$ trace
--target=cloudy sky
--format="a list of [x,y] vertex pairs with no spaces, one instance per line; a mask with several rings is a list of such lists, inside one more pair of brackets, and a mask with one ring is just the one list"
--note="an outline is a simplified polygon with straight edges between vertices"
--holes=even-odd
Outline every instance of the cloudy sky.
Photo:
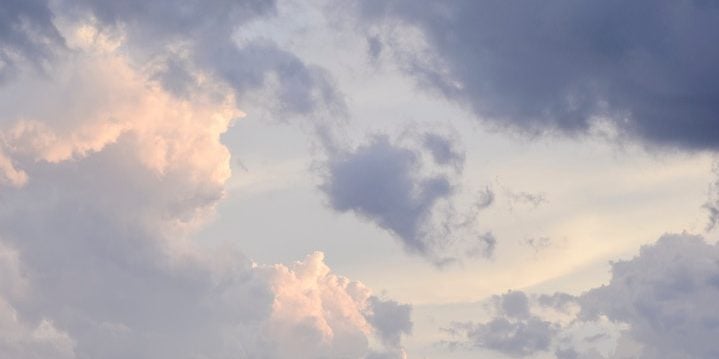
[[1,0],[0,5],[0,357],[24,359],[164,358],[193,359],[264,358],[268,359],[515,358],[719,358],[719,248],[715,242],[719,220],[719,3],[701,0],[580,1],[558,0],[531,2],[456,0]]

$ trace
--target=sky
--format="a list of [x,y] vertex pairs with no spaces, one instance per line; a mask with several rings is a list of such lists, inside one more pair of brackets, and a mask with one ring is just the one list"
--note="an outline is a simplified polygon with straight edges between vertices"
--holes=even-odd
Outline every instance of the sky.
[[580,1],[368,0],[3,0],[0,4],[0,357],[27,359],[153,358],[502,359],[719,358],[719,248],[717,241],[719,205],[719,4],[701,0]]

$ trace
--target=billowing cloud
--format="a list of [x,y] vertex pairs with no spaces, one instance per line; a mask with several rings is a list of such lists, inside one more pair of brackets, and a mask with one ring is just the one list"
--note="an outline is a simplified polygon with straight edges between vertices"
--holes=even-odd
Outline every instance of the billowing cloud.
[[404,355],[400,338],[408,332],[410,307],[374,296],[369,288],[332,272],[319,251],[292,265],[262,265],[249,260],[229,243],[215,248],[193,241],[189,235],[206,221],[224,195],[224,185],[230,175],[230,154],[219,138],[242,113],[237,109],[236,92],[232,85],[206,77],[201,69],[189,68],[188,76],[196,81],[181,95],[164,87],[154,71],[147,71],[125,52],[127,38],[102,31],[102,27],[79,21],[59,25],[70,52],[52,61],[52,74],[22,70],[0,88],[0,168],[2,172],[0,223],[0,356],[18,358],[250,358],[337,357],[360,358],[379,354],[396,357]]
[[42,71],[47,62],[51,60],[58,47],[62,47],[63,39],[53,23],[53,15],[46,0],[29,0],[27,1],[7,1],[0,5],[0,84],[13,77],[18,70],[28,64],[38,70]]
[[385,48],[392,48],[406,71],[427,87],[443,93],[446,97],[469,106],[480,117],[496,125],[530,133],[557,132],[575,134],[609,126],[620,133],[654,144],[676,146],[689,149],[718,149],[717,120],[719,116],[719,49],[714,40],[719,34],[719,5],[705,1],[641,1],[628,4],[622,1],[606,1],[598,3],[557,0],[521,5],[499,1],[454,0],[445,2],[394,0],[343,3],[344,8],[352,8],[373,39],[384,38]]
[[370,314],[368,317],[369,322],[375,327],[380,336],[381,340],[391,348],[399,348],[401,341],[401,336],[411,334],[412,330],[411,313],[411,306],[390,300],[382,300],[375,297],[370,299]]
[[709,244],[700,237],[688,235],[666,235],[653,245],[643,247],[638,256],[630,260],[614,263],[612,267],[612,278],[608,285],[591,290],[580,298],[584,318],[591,318],[604,314],[611,320],[628,323],[630,337],[643,346],[641,358],[674,357],[709,358],[719,355],[719,344],[714,340],[719,334],[719,314],[714,305],[719,298],[719,247],[715,244]]
[[64,26],[82,23],[97,29],[97,35],[117,37],[127,39],[122,45],[136,62],[148,65],[147,71],[162,80],[161,84],[176,94],[186,94],[186,89],[197,84],[199,78],[190,75],[199,70],[203,76],[210,76],[230,86],[241,103],[247,102],[247,95],[253,91],[268,90],[273,94],[274,101],[262,104],[278,115],[306,115],[321,109],[342,109],[343,101],[326,72],[316,66],[305,64],[300,58],[269,41],[256,39],[240,44],[234,40],[235,31],[248,23],[266,20],[276,14],[276,2],[272,0],[212,1],[186,1],[180,4],[170,1],[131,1],[119,3],[105,0],[61,1],[34,0],[5,2],[0,7],[0,15],[4,21],[0,31],[0,79],[14,75],[21,70],[16,64],[37,63],[36,68],[54,70],[52,62],[58,49],[65,49],[67,40]]
[[613,263],[611,279],[608,284],[592,289],[577,297],[566,294],[532,296],[516,291],[492,298],[496,308],[493,318],[486,322],[476,323],[456,323],[449,332],[464,338],[452,343],[456,346],[490,349],[515,356],[528,356],[534,353],[554,353],[559,358],[712,358],[719,354],[719,346],[716,342],[719,319],[714,303],[719,299],[719,248],[695,235],[664,235],[656,243],[642,247],[639,255],[632,259]]
[[[491,199],[487,199],[485,192],[480,193],[479,204],[468,214],[461,214],[454,208],[453,197],[457,191],[457,178],[462,172],[464,154],[440,134],[430,133],[421,136],[419,143],[402,144],[399,140],[393,141],[386,135],[377,135],[370,138],[368,142],[349,150],[330,151],[324,181],[320,188],[326,194],[333,209],[342,212],[352,212],[375,223],[398,238],[409,252],[422,255],[440,265],[456,258],[449,249],[463,236],[467,234],[464,230],[474,230],[475,211],[491,204]],[[478,246],[488,247],[491,254],[495,239],[475,234]]]

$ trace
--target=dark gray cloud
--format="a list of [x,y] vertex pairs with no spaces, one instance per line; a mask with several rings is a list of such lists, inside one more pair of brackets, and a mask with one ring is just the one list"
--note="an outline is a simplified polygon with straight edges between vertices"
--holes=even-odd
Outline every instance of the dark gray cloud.
[[520,291],[511,291],[500,296],[496,296],[492,299],[497,309],[495,318],[483,323],[466,322],[462,323],[456,323],[449,329],[450,333],[463,339],[459,341],[451,342],[453,346],[488,349],[516,357],[526,357],[535,353],[549,350],[554,336],[558,331],[559,327],[534,315],[530,312],[529,299],[526,294]]
[[407,250],[423,255],[432,256],[436,254],[439,239],[426,226],[437,203],[453,194],[452,178],[445,174],[429,175],[422,173],[423,165],[421,155],[416,149],[408,148],[392,143],[387,135],[376,135],[366,144],[360,146],[350,152],[334,154],[327,165],[327,176],[321,188],[327,195],[333,208],[342,212],[351,211],[374,222],[379,226],[389,231],[399,238]]
[[455,197],[460,193],[457,183],[463,167],[464,154],[450,138],[436,133],[427,133],[412,137],[408,141],[392,140],[386,135],[375,135],[363,144],[351,149],[341,149],[333,143],[327,151],[328,159],[324,166],[324,179],[320,189],[327,195],[331,208],[341,212],[352,212],[388,231],[401,241],[406,251],[424,256],[438,265],[443,265],[464,257],[491,257],[497,241],[490,231],[484,234],[477,232],[477,213],[492,204],[493,194],[489,190],[481,192],[477,201],[466,211],[456,209]]
[[[243,0],[239,1],[223,0],[202,1],[190,0],[179,3],[172,1],[135,1],[121,2],[102,0],[85,0],[68,4],[77,17],[91,15],[108,27],[122,29],[130,36],[129,46],[143,57],[165,59],[173,74],[181,73],[191,67],[210,72],[231,86],[239,96],[238,100],[244,104],[246,95],[251,92],[270,87],[275,99],[269,103],[272,112],[279,116],[306,115],[324,107],[333,108],[343,108],[342,99],[327,73],[318,67],[305,64],[299,57],[267,40],[255,40],[240,44],[235,43],[233,36],[234,32],[250,22],[260,22],[277,14],[276,0]],[[171,89],[186,86],[181,83],[182,77],[172,77],[174,83],[169,84]],[[185,56],[186,63],[177,60],[179,56]],[[278,82],[272,85],[271,80]]]
[[411,318],[411,305],[403,304],[390,300],[383,300],[377,297],[372,297],[370,300],[368,320],[376,329],[382,341],[390,347],[396,348],[400,346],[402,335],[407,335],[411,334],[413,325]]
[[441,2],[401,0],[382,1],[373,0],[350,4],[371,34],[396,26],[409,26],[419,30],[430,48],[432,59],[424,52],[415,50],[416,42],[400,32],[386,32],[384,37],[399,35],[384,44],[394,46],[409,73],[452,99],[468,105],[481,117],[501,126],[532,133],[557,131],[570,134],[586,133],[598,118],[605,118],[622,133],[655,144],[676,146],[689,149],[719,149],[719,64],[719,48],[715,40],[719,35],[719,7],[715,2],[698,0],[676,1],[668,0],[627,2],[615,0],[602,2],[557,0],[519,4],[503,1],[454,0]]
[[277,117],[304,116],[316,111],[327,110],[339,115],[344,109],[343,99],[327,72],[316,66],[306,64],[296,55],[267,40],[251,40],[241,44],[236,43],[233,38],[235,31],[251,22],[260,22],[276,15],[276,2],[272,0],[245,0],[235,1],[223,0],[201,1],[113,1],[101,0],[57,1],[51,7],[43,0],[5,1],[0,6],[0,80],[16,73],[18,60],[50,68],[54,49],[63,45],[65,41],[53,23],[57,19],[96,24],[101,32],[120,32],[128,39],[123,45],[139,63],[161,63],[155,76],[161,84],[178,96],[188,95],[187,88],[197,84],[193,74],[199,71],[209,74],[231,86],[238,96],[238,100],[244,108],[250,107],[248,94],[266,89],[272,100],[262,104]]
[[440,165],[450,165],[455,167],[461,171],[465,161],[465,156],[464,152],[456,147],[457,142],[456,139],[449,138],[435,133],[428,133],[424,135],[423,143],[430,152],[435,162]]
[[525,293],[518,291],[511,291],[499,297],[500,305],[503,313],[505,313],[509,317],[522,319],[530,316],[529,305],[529,300]]
[[23,64],[33,64],[37,69],[41,69],[43,63],[51,59],[56,48],[62,46],[64,41],[53,23],[53,14],[46,0],[8,0],[0,3],[0,83],[12,76]]

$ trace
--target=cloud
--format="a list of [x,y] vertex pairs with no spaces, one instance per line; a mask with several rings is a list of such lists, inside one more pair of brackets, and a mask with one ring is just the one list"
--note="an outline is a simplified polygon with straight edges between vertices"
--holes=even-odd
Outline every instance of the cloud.
[[0,168],[9,186],[0,187],[0,333],[0,356],[18,358],[225,358],[364,357],[378,353],[402,355],[401,338],[410,326],[408,306],[377,298],[367,286],[333,273],[319,252],[291,265],[261,265],[246,258],[230,244],[215,248],[192,240],[190,235],[207,221],[224,195],[224,186],[230,175],[230,153],[219,139],[233,121],[241,117],[233,88],[225,83],[203,79],[202,70],[189,68],[188,78],[201,80],[184,89],[186,96],[166,90],[152,71],[143,71],[123,49],[126,39],[104,34],[99,28],[80,22],[61,26],[70,50],[65,57],[54,59],[51,75],[26,70],[1,86]]
[[461,174],[465,156],[449,138],[436,133],[428,133],[419,137],[419,144],[411,139],[404,144],[399,140],[393,141],[385,134],[372,136],[367,142],[352,149],[335,149],[328,151],[328,159],[324,169],[324,180],[320,188],[326,195],[332,208],[340,212],[351,212],[374,223],[398,238],[408,252],[421,255],[438,264],[444,264],[457,258],[452,249],[459,241],[463,246],[466,238],[479,238],[481,247],[488,247],[490,254],[494,244],[494,237],[474,233],[476,212],[492,203],[490,192],[481,192],[479,201],[465,215],[455,209],[453,200],[457,190],[457,179]]
[[53,22],[53,15],[46,0],[29,0],[27,1],[6,1],[0,4],[0,84],[11,79],[20,68],[28,64],[38,70],[43,70],[43,66],[54,57],[54,53],[63,46],[63,39]]
[[408,335],[412,333],[411,310],[411,306],[390,300],[382,300],[374,296],[370,301],[370,310],[371,314],[368,317],[369,321],[377,330],[383,342],[389,346],[395,348],[400,346],[402,335]]
[[263,104],[276,114],[284,116],[306,115],[319,110],[343,111],[343,100],[328,74],[319,67],[305,64],[300,58],[269,41],[254,39],[241,44],[234,40],[235,30],[252,22],[259,22],[269,19],[276,14],[276,2],[272,0],[210,1],[189,1],[179,5],[171,1],[129,1],[119,4],[114,1],[99,0],[61,1],[32,0],[4,2],[0,7],[0,15],[3,19],[0,29],[0,79],[17,75],[24,63],[35,63],[40,70],[54,71],[55,54],[70,40],[64,27],[84,24],[97,31],[86,36],[107,36],[124,39],[123,47],[137,63],[148,64],[148,70],[161,80],[161,84],[176,95],[186,94],[186,88],[196,85],[198,77],[188,75],[199,71],[201,76],[224,82],[232,88],[238,101],[244,104],[250,100],[250,94],[261,91],[272,91],[274,101]]
[[501,1],[478,2],[470,0],[460,0],[438,3],[427,1],[392,0],[341,4],[346,12],[350,10],[372,36],[383,38],[384,49],[392,48],[407,73],[419,80],[422,86],[440,92],[448,98],[468,106],[480,117],[495,125],[531,134],[553,132],[575,135],[607,127],[650,144],[673,146],[693,150],[716,150],[719,146],[716,135],[719,97],[719,49],[713,42],[719,32],[719,7],[708,1],[641,1],[630,4],[620,1],[593,3],[558,0],[518,5]]
[[387,136],[380,135],[372,138],[368,144],[359,147],[352,152],[340,154],[330,160],[328,167],[329,176],[321,188],[329,197],[331,206],[338,211],[352,211],[375,222],[381,227],[387,229],[400,238],[407,249],[422,254],[431,254],[434,238],[428,236],[422,227],[438,201],[452,194],[450,179],[444,175],[420,175],[421,159],[420,154],[414,150],[397,146],[391,143]]
[[455,167],[459,170],[461,170],[465,161],[465,153],[456,147],[456,139],[451,139],[435,133],[427,133],[424,135],[423,142],[424,146],[429,150],[433,158],[434,162],[440,165],[451,165]]
[[642,247],[638,256],[630,260],[617,262],[612,265],[612,279],[608,285],[591,290],[582,296],[580,301],[584,318],[592,318],[599,314],[606,315],[609,319],[628,323],[630,337],[643,346],[641,358],[666,357],[712,358],[719,354],[719,346],[714,339],[719,333],[719,317],[713,305],[719,298],[719,249],[716,244],[708,244],[701,237],[683,234],[679,235],[665,235],[654,245]]
[[719,249],[716,244],[709,244],[700,237],[686,234],[670,234],[662,237],[655,243],[641,248],[639,255],[629,260],[619,261],[612,264],[611,278],[608,284],[590,290],[577,297],[562,293],[551,295],[530,295],[515,291],[491,298],[495,308],[492,318],[485,322],[456,323],[449,332],[464,339],[453,342],[455,346],[485,348],[516,356],[527,356],[539,352],[554,352],[558,358],[712,358],[719,354],[719,347],[714,339],[719,333],[719,319],[714,304],[719,298]]
[[470,348],[481,348],[488,349],[516,357],[526,357],[534,353],[549,350],[553,337],[558,332],[558,326],[530,313],[529,300],[526,294],[520,291],[511,291],[500,296],[495,296],[492,300],[497,308],[496,316],[487,322],[481,323],[466,322],[462,323],[454,323],[448,332],[463,339],[449,343],[453,346],[462,346]]

